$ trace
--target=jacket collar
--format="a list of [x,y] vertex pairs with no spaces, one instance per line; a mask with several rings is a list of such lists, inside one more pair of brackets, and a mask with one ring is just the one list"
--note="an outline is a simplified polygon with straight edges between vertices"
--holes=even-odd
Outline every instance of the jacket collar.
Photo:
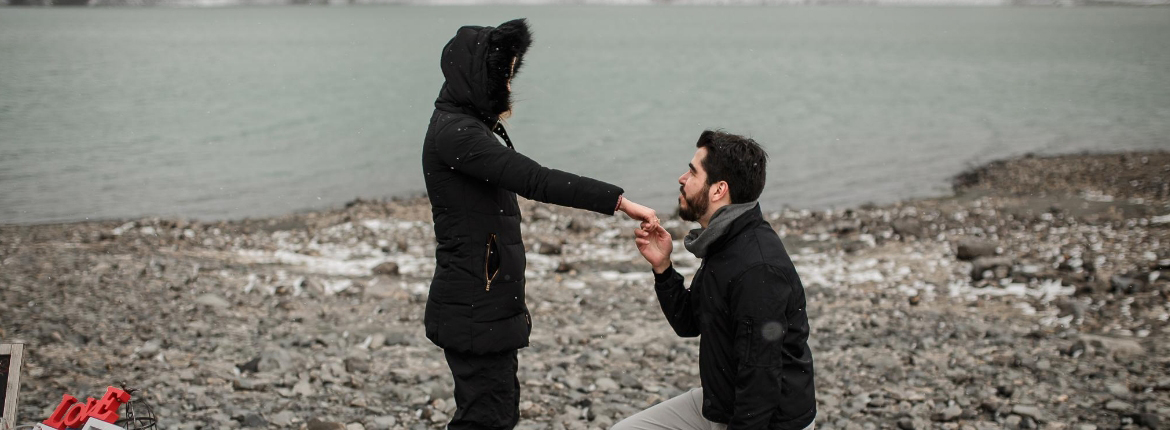
[[758,202],[748,202],[750,203],[731,204],[718,209],[712,217],[707,228],[693,229],[684,239],[684,246],[697,257],[704,258],[724,248],[728,242],[757,220],[762,220],[762,215]]

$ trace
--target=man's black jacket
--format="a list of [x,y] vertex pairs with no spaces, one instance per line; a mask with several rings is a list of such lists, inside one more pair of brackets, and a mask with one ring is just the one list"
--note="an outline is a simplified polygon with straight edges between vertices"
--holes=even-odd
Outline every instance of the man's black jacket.
[[700,336],[700,374],[703,390],[703,416],[712,421],[728,424],[728,430],[757,429],[802,429],[812,422],[816,415],[812,356],[806,342],[809,334],[803,286],[778,236],[763,218],[758,206],[736,219],[725,234],[710,246],[689,290],[685,288],[683,277],[672,269],[655,276],[657,295],[667,320],[678,335],[684,337]]
[[[525,302],[525,249],[521,236],[521,218],[516,193],[533,200],[612,214],[623,190],[607,183],[544,167],[514,150],[497,117],[509,104],[506,86],[513,56],[520,57],[530,42],[527,26],[521,19],[493,27],[462,27],[444,49],[441,66],[445,79],[424,142],[422,160],[425,183],[430,200],[437,243],[436,264],[424,318],[426,336],[438,346],[458,352],[479,354],[512,350],[527,346],[531,325]],[[496,138],[497,133],[508,145]]]

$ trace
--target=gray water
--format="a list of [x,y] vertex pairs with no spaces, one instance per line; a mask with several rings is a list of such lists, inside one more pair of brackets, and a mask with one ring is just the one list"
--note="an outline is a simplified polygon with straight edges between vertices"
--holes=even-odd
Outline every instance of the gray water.
[[623,185],[629,197],[668,212],[674,208],[677,184],[702,129],[717,128],[754,137],[770,152],[765,209],[835,207],[947,194],[951,176],[974,164],[1021,154],[1170,148],[1170,9],[1105,8],[589,7],[568,6],[382,7],[0,9],[0,223],[34,223],[147,216],[179,216],[200,219],[255,217],[337,206],[356,197],[369,198],[421,194],[420,146],[441,78],[438,66],[440,49],[461,24],[495,24],[520,15],[530,18],[537,39],[514,86],[519,102],[509,130],[518,149],[545,165]]

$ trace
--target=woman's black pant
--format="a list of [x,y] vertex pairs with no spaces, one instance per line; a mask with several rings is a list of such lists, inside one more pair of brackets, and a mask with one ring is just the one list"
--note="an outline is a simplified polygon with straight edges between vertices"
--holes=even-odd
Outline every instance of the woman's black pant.
[[444,353],[454,379],[454,395],[457,407],[453,417],[447,428],[451,430],[509,430],[515,427],[519,419],[520,385],[517,376],[518,366],[517,351],[489,354],[473,354],[459,353],[445,350]]

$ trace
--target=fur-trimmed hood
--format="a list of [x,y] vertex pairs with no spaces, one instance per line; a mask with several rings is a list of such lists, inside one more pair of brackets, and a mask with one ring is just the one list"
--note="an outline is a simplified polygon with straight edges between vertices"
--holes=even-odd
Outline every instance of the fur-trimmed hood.
[[[439,109],[471,115],[489,124],[494,123],[500,114],[511,108],[511,98],[507,86],[508,80],[520,70],[524,55],[532,42],[532,35],[524,18],[507,21],[498,27],[463,26],[444,47],[440,66],[446,80],[434,105]],[[510,72],[512,58],[517,58],[515,69]]]

